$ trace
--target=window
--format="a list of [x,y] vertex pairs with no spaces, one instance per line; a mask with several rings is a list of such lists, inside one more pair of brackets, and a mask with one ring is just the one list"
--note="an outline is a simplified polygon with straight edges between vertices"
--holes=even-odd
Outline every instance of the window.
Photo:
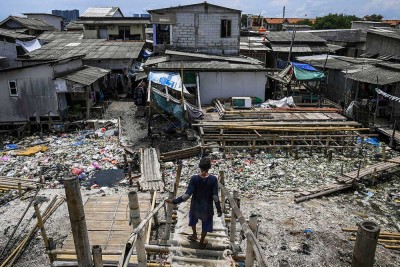
[[16,80],[10,80],[8,81],[9,85],[9,90],[10,96],[18,96],[18,93],[17,84]]
[[87,28],[87,30],[96,30],[96,27],[92,25],[88,25]]
[[221,38],[224,38],[231,37],[231,20],[228,20],[224,19],[222,20],[221,21]]

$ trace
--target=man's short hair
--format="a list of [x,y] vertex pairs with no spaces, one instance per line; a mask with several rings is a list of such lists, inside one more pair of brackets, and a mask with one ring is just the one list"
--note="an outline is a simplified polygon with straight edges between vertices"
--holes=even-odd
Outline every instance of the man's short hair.
[[199,168],[204,171],[208,171],[211,167],[211,162],[209,158],[207,157],[205,157],[201,159],[199,164]]

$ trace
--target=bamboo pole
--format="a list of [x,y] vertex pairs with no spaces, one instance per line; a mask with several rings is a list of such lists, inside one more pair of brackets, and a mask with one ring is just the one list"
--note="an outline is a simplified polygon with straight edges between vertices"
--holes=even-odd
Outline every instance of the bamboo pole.
[[[38,226],[37,222],[32,229],[18,245],[8,257],[4,260],[0,266],[0,267],[4,267],[10,262],[9,266],[13,266],[14,263],[17,259],[19,255],[23,250],[36,232]],[[45,222],[59,206],[63,203],[64,199],[59,200],[56,204],[57,198],[58,197],[54,197],[47,207],[43,215],[43,221]]]
[[[247,241],[246,250],[246,254],[245,267],[252,267],[254,266],[255,256],[252,248],[249,239]],[[258,216],[253,214],[253,215],[250,216],[249,221],[249,226],[255,236],[258,222]]]
[[[45,230],[43,220],[37,203],[34,203],[34,207],[35,213],[38,223],[39,228],[41,232],[42,237],[44,242],[44,245],[46,250],[50,249],[49,242],[46,231]],[[49,254],[48,256],[51,264],[54,260],[53,256]]]
[[[221,190],[221,204],[222,212],[225,213],[225,194],[223,190]],[[225,175],[224,171],[220,171],[219,174],[220,177],[219,182],[223,185],[225,185]]]
[[357,239],[354,248],[352,259],[352,267],[371,267],[373,266],[378,238],[380,231],[380,227],[376,224],[370,221],[365,221],[360,223],[357,232]]
[[18,192],[20,199],[22,196],[22,186],[21,182],[18,182]]
[[[128,193],[129,202],[130,216],[130,223],[133,227],[133,229],[140,225],[141,222],[139,204],[138,195],[136,191],[132,191]],[[137,234],[136,246],[136,250],[138,262],[138,266],[141,267],[146,266],[146,260],[147,262],[145,247],[145,242],[144,231],[140,230]]]
[[83,204],[81,194],[79,182],[75,176],[71,178],[64,179],[64,184],[71,227],[77,258],[78,263],[78,267],[92,267],[92,259],[90,251],[90,247],[87,228]]
[[255,236],[247,224],[245,219],[242,214],[239,208],[236,204],[236,202],[225,187],[219,183],[220,188],[225,191],[226,196],[230,203],[232,208],[237,216],[238,216],[238,220],[242,227],[242,229],[247,239],[249,239],[256,257],[258,263],[260,267],[266,267],[267,265],[267,261],[264,255],[263,254],[263,250],[261,246],[257,240]]
[[15,233],[29,209],[35,200],[37,195],[39,192],[39,190],[37,190],[35,194],[32,198],[22,215],[19,220],[9,238],[6,244],[3,248],[3,249],[0,254],[0,258],[2,257],[7,247],[11,241],[14,236]]
[[[232,207],[231,212],[231,216],[230,233],[230,241],[231,243],[235,243],[236,237],[236,215],[234,210]],[[236,206],[238,203],[239,194],[237,190],[233,191],[233,201],[234,199]]]
[[174,199],[177,195],[177,194],[180,182],[182,170],[182,163],[179,163],[177,170],[176,178],[174,186]]
[[[167,205],[166,221],[165,228],[164,236],[162,242],[164,244],[166,244],[170,237],[172,220],[173,205]],[[174,197],[174,193],[175,192],[171,191],[169,193],[169,199],[173,199]]]
[[92,246],[93,266],[96,267],[103,267],[102,250],[101,246],[97,245],[93,245],[95,246]]

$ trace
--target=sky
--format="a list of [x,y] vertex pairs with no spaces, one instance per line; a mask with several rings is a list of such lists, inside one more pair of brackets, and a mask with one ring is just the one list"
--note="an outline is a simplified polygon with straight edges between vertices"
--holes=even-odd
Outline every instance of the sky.
[[[209,0],[208,3],[225,6],[231,8],[242,10],[243,13],[261,15],[265,17],[281,17],[284,5],[286,8],[286,17],[304,17],[313,18],[326,15],[330,13],[341,13],[355,15],[362,17],[369,14],[380,14],[384,16],[384,19],[400,19],[400,0],[228,0]],[[16,0],[9,2],[6,0],[0,0],[0,19],[2,20],[11,15],[18,15],[22,13],[30,12],[51,13],[51,10],[56,9],[66,10],[73,9],[78,9],[82,15],[88,7],[105,7],[116,6],[120,7],[125,16],[131,16],[138,13],[145,13],[147,10],[202,2],[202,0],[99,0]]]

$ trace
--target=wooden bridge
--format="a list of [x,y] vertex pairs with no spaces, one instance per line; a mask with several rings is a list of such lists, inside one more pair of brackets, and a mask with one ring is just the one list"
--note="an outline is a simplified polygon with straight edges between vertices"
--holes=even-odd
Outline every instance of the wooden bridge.
[[361,161],[357,170],[344,174],[337,176],[335,182],[331,183],[311,189],[302,191],[295,195],[295,202],[298,203],[337,192],[348,189],[353,187],[354,182],[371,177],[371,179],[375,179],[378,174],[387,171],[392,171],[400,165],[400,157],[396,157],[389,160],[384,159],[384,161],[376,163],[365,168],[361,170]]

